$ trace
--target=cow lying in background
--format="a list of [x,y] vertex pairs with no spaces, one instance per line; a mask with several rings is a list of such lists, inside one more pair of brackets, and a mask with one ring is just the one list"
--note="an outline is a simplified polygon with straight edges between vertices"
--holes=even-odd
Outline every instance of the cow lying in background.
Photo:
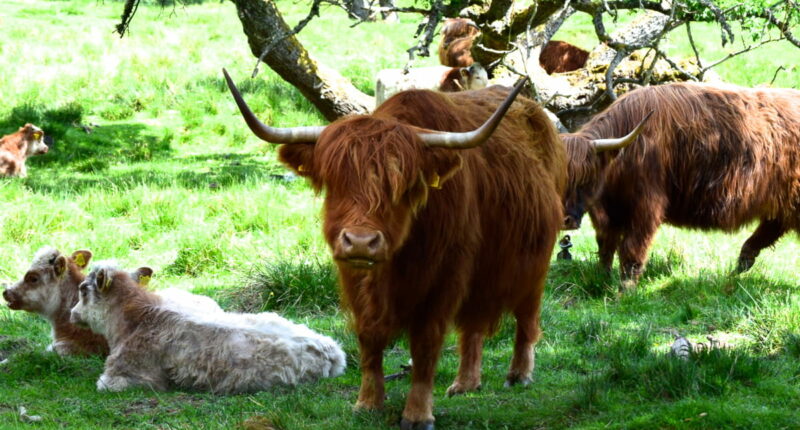
[[411,89],[434,89],[447,92],[452,92],[464,90],[485,88],[488,83],[487,73],[478,62],[469,67],[461,68],[452,68],[441,66],[425,67],[410,69],[407,73],[402,69],[386,69],[379,71],[376,77],[376,107],[380,105],[391,96],[399,92]]
[[48,152],[48,147],[45,143],[45,137],[43,131],[39,128],[29,123],[22,127],[15,133],[0,138],[0,176],[12,176],[27,177],[27,171],[25,163],[27,158],[33,155],[43,154]]
[[3,297],[8,303],[10,309],[27,311],[40,315],[49,321],[52,327],[52,344],[47,348],[61,355],[75,355],[108,354],[108,345],[104,338],[85,328],[78,327],[70,323],[70,310],[78,301],[78,287],[85,277],[82,271],[92,258],[92,252],[85,250],[76,251],[69,257],[50,247],[44,247],[35,254],[32,264],[22,279],[4,290]]
[[76,324],[86,324],[94,331],[106,337],[111,349],[103,373],[97,383],[98,390],[120,391],[133,386],[142,386],[163,391],[172,387],[210,391],[216,393],[239,393],[263,390],[278,384],[290,385],[341,374],[345,366],[345,356],[339,345],[328,337],[320,335],[301,325],[292,323],[274,314],[251,315],[242,320],[238,314],[220,313],[186,313],[166,304],[160,297],[138,286],[128,273],[108,264],[94,267],[80,287],[79,301],[72,310],[71,321]]
[[589,52],[566,42],[555,40],[550,40],[544,47],[540,53],[539,60],[540,65],[548,74],[568,72],[582,68],[585,64],[589,56]]
[[[570,159],[571,192],[566,201],[566,226],[577,228],[586,207],[595,229],[601,265],[610,271],[615,251],[619,251],[620,267],[624,288],[633,286],[643,271],[653,237],[661,223],[707,230],[733,231],[759,219],[758,227],[742,246],[738,261],[737,272],[749,270],[761,250],[772,245],[787,231],[800,229],[800,91],[788,89],[746,88],[729,85],[675,83],[643,88],[627,93],[575,133],[563,135]],[[598,155],[591,149],[606,138],[628,132],[652,110],[653,114],[636,142],[618,154]]]
[[474,39],[480,34],[480,30],[474,22],[468,19],[460,18],[449,18],[444,20],[444,24],[441,29],[442,39],[439,46],[438,51],[439,58],[442,65],[456,68],[467,67],[473,64],[473,59],[471,55],[471,49]]
[[[51,324],[53,343],[46,349],[54,351],[60,355],[108,355],[108,344],[104,338],[88,329],[70,323],[70,311],[78,302],[78,287],[85,277],[82,271],[92,259],[92,253],[87,250],[76,251],[70,256],[63,255],[57,250],[51,247],[43,247],[35,254],[31,266],[20,281],[4,290],[3,297],[8,303],[9,309],[28,311],[42,316]],[[188,313],[206,314],[210,313],[223,312],[216,302],[208,297],[196,295],[177,289],[166,289],[157,293],[165,302]],[[135,282],[145,285],[153,273],[149,267],[142,267],[129,274]]]

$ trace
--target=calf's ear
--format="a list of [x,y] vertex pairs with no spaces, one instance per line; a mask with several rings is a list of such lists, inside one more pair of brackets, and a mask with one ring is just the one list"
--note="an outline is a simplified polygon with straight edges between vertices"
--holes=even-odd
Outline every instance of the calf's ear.
[[130,273],[132,279],[140,285],[140,286],[145,287],[148,285],[151,278],[153,274],[153,269],[146,267],[141,267]]
[[108,291],[111,285],[112,279],[111,274],[108,269],[102,268],[97,271],[96,277],[96,284],[99,291],[104,293]]
[[284,144],[279,147],[279,160],[296,172],[299,176],[310,177],[311,175],[311,167],[313,164],[313,160],[314,144]]
[[66,258],[62,255],[58,255],[58,257],[53,261],[54,269],[55,273],[57,277],[61,277],[66,271],[67,266],[67,262]]
[[78,267],[78,268],[82,270],[86,268],[90,261],[92,257],[92,253],[87,250],[80,250],[73,252],[71,258],[75,263]]

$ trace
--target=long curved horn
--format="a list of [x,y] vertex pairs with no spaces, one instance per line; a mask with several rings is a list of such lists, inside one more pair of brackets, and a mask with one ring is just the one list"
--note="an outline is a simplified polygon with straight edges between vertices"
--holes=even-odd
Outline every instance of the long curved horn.
[[516,84],[506,99],[485,123],[477,129],[469,132],[426,132],[418,134],[427,147],[442,147],[454,149],[466,149],[478,146],[485,142],[491,135],[497,127],[504,116],[527,81],[528,77],[522,77]]
[[643,129],[645,123],[654,112],[655,111],[650,111],[642,120],[633,131],[627,135],[620,138],[604,139],[598,139],[592,140],[596,152],[601,152],[623,148],[635,141]]
[[309,126],[286,128],[276,128],[263,124],[254,114],[244,100],[227,71],[223,68],[223,72],[229,88],[238,106],[241,113],[252,132],[261,139],[273,143],[315,143],[326,126]]

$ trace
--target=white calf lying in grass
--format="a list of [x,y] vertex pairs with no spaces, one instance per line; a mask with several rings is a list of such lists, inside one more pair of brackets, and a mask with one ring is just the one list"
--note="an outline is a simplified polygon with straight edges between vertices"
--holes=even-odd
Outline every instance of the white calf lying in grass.
[[184,312],[162,301],[160,297],[137,286],[129,274],[110,265],[95,266],[80,287],[79,303],[72,309],[71,322],[87,324],[93,331],[105,335],[111,349],[104,371],[97,383],[98,390],[120,391],[133,386],[146,386],[159,391],[174,387],[224,393],[254,392],[279,384],[289,385],[342,374],[345,364],[345,354],[335,341],[271,313],[251,315],[226,313],[210,313]]
[[[40,249],[35,255],[31,265],[21,280],[4,290],[3,296],[11,310],[22,310],[38,314],[51,323],[53,341],[47,350],[53,350],[60,355],[90,355],[94,354],[107,355],[109,350],[106,338],[84,327],[78,327],[70,322],[70,311],[78,302],[78,286],[86,277],[82,271],[92,259],[92,253],[87,250],[77,250],[70,256],[63,255],[57,249],[48,246]],[[209,297],[195,295],[179,289],[166,289],[157,293],[168,305],[188,313],[206,314],[223,312],[217,303]],[[153,272],[149,267],[142,267],[130,273],[131,278],[138,283],[146,284]]]

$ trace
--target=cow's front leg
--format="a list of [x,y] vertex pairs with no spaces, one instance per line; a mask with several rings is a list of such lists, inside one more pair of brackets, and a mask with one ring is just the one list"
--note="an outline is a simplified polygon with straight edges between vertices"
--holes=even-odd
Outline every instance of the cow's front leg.
[[358,398],[355,408],[370,410],[379,409],[383,407],[384,397],[384,378],[382,366],[383,352],[387,343],[387,337],[383,335],[374,333],[362,333],[358,335],[361,358],[361,371],[362,379]]
[[774,245],[775,243],[787,230],[779,220],[762,220],[753,234],[746,240],[741,249],[738,261],[736,273],[742,273],[750,269],[754,263],[756,258],[764,248]]
[[614,255],[620,243],[621,234],[618,230],[611,227],[610,223],[605,210],[601,209],[591,209],[589,214],[596,233],[596,240],[598,247],[598,253],[600,266],[607,272],[611,272],[613,264]]
[[432,413],[433,401],[432,394],[435,369],[442,346],[446,325],[444,321],[429,321],[413,327],[410,331],[410,344],[413,363],[412,370],[412,384],[402,416],[401,425],[401,430],[432,430],[434,426],[434,418]]
[[459,340],[460,364],[457,376],[455,380],[447,390],[447,395],[451,396],[471,391],[477,390],[481,384],[481,360],[485,329],[481,328],[463,328]]
[[648,252],[658,226],[654,225],[642,229],[626,232],[622,241],[619,252],[620,264],[621,288],[621,292],[625,292],[634,289],[641,275],[643,274],[647,260]]

